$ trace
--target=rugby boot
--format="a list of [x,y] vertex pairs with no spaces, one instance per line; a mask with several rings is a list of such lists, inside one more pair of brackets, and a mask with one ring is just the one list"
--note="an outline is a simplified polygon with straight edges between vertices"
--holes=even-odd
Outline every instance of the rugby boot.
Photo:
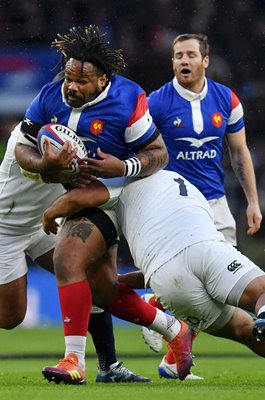
[[86,373],[84,369],[79,366],[78,361],[78,357],[74,354],[69,354],[64,358],[60,360],[58,364],[52,367],[47,367],[43,368],[42,373],[45,379],[46,379],[50,382],[52,381],[58,384],[60,383],[77,385],[86,384]]
[[192,328],[188,326],[184,321],[180,321],[181,327],[180,331],[173,340],[170,340],[164,337],[164,338],[168,344],[174,355],[177,366],[178,376],[180,380],[184,380],[189,373],[192,365],[192,343],[194,332]]

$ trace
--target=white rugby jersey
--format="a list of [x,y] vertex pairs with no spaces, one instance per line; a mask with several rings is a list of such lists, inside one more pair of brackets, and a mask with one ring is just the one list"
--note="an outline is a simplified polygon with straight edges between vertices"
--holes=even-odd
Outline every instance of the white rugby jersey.
[[41,220],[43,211],[47,208],[65,191],[61,184],[51,184],[43,183],[39,175],[28,173],[31,179],[23,175],[19,165],[16,161],[14,151],[17,138],[20,132],[20,123],[12,132],[8,142],[5,155],[0,167],[0,232],[5,234],[18,235],[37,231],[41,226]]
[[136,267],[142,270],[147,284],[152,273],[186,247],[201,241],[218,239],[225,240],[223,235],[217,231],[214,224],[212,211],[207,201],[198,189],[177,173],[164,170],[143,179],[128,179],[119,199],[116,210],[118,221],[127,240]]

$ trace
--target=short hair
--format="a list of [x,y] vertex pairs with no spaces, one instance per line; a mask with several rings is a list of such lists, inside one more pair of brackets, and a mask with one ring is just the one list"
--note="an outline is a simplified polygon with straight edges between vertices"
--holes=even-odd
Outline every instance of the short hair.
[[100,35],[98,26],[90,25],[83,29],[80,27],[74,27],[70,29],[69,33],[64,35],[58,34],[56,39],[52,42],[51,47],[55,47],[60,54],[61,52],[61,59],[57,65],[60,65],[63,70],[67,62],[71,58],[79,60],[83,63],[86,62],[90,62],[98,68],[110,78],[111,74],[117,72],[121,69],[124,69],[126,66],[121,49],[117,50],[114,49],[109,46],[109,42],[106,38],[106,33]]
[[174,47],[177,42],[182,42],[187,40],[194,39],[198,41],[199,43],[200,52],[203,58],[209,55],[210,46],[209,45],[207,35],[201,34],[196,34],[186,33],[184,34],[179,35],[173,40],[172,47],[172,51],[174,54]]

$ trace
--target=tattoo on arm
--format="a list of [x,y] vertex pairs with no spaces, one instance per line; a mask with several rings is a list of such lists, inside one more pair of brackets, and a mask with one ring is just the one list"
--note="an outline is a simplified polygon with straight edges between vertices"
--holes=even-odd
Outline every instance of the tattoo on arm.
[[155,141],[155,146],[152,146],[152,144],[144,149],[139,151],[137,154],[137,158],[141,161],[141,173],[137,176],[142,177],[150,175],[157,171],[163,169],[167,165],[168,161],[168,154],[163,140],[160,135]]
[[78,220],[70,220],[66,221],[62,228],[61,233],[59,234],[66,236],[66,237],[70,237],[70,236],[79,238],[82,240],[83,244],[91,234],[93,229],[94,225],[92,222],[85,218],[82,218]]

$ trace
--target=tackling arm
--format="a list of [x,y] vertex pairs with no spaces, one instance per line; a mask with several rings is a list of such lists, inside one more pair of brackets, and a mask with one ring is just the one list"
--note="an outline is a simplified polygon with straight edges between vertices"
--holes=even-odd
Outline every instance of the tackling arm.
[[89,186],[82,188],[77,188],[73,189],[59,197],[43,214],[42,222],[44,231],[48,234],[52,233],[57,234],[58,225],[55,220],[55,219],[63,217],[67,217],[72,215],[76,213],[85,208],[97,207],[105,203],[109,200],[110,196],[109,192],[105,185],[98,181],[93,181]]
[[133,289],[145,289],[144,276],[141,271],[135,271],[127,273],[118,275],[118,281],[124,283],[128,286]]

